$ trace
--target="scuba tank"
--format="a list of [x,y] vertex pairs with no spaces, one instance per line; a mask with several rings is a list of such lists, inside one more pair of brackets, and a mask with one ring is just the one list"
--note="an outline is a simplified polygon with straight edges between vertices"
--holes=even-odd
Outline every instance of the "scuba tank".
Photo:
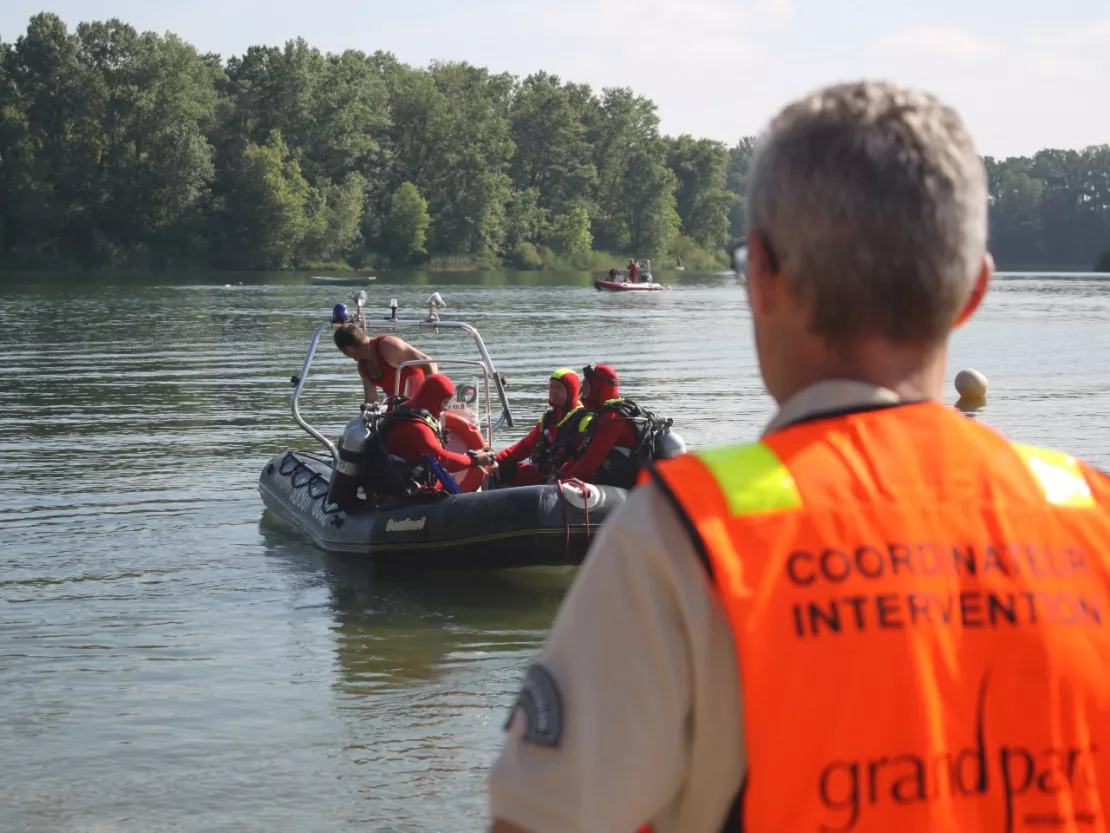
[[668,459],[680,456],[686,453],[687,449],[684,441],[680,435],[671,431],[669,426],[656,436],[654,446],[654,459]]
[[[603,404],[603,409],[611,408],[619,414],[619,418],[634,424],[639,444],[631,450],[631,457],[638,458],[643,463],[656,459],[668,459],[686,453],[686,444],[680,435],[672,431],[673,419],[660,416],[628,399],[623,398]],[[593,429],[600,425],[599,421],[591,426],[590,439],[592,439]]]
[[680,456],[687,452],[686,442],[677,432],[672,431],[673,418],[662,418],[648,412],[651,423],[652,459],[668,459]]
[[[361,416],[353,419],[348,423],[338,445],[339,461],[333,469],[329,484],[326,502],[335,504],[344,509],[349,509],[356,503],[362,476],[362,461],[367,441],[370,435],[368,424],[373,417],[364,412]],[[377,410],[375,402],[373,410]]]

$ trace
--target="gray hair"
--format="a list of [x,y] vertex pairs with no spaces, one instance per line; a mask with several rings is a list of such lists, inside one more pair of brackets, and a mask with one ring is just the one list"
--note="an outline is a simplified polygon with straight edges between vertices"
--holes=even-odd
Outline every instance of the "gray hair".
[[879,337],[904,344],[943,341],[970,294],[986,251],[988,194],[985,168],[958,114],[930,94],[885,83],[863,82],[827,87],[789,105],[774,118],[756,146],[748,186],[749,227],[768,245],[791,294],[812,304],[811,330],[835,342],[848,343],[860,337]]

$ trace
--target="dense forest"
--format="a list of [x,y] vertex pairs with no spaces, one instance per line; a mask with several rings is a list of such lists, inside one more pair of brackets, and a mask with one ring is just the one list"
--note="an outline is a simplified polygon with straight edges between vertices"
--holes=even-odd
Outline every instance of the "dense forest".
[[[744,137],[733,146],[707,139],[661,136],[655,104],[625,87],[600,91],[541,72],[522,79],[462,63],[435,63],[426,69],[406,66],[386,52],[323,54],[300,39],[281,48],[256,46],[229,60],[199,51],[171,34],[141,33],[117,20],[79,24],[72,33],[56,15],[36,15],[15,43],[0,42],[0,265],[26,267],[283,269],[318,266],[432,265],[609,267],[630,256],[691,266],[724,264],[723,246],[744,233],[743,189],[754,140]],[[1044,150],[1031,158],[987,159],[992,191],[992,249],[1000,265],[1091,267],[1110,243],[1110,145],[1078,150]]]

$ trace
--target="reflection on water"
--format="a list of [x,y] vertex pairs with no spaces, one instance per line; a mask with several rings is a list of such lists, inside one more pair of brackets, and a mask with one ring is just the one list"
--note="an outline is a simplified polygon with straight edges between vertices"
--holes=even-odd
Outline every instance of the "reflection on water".
[[[496,743],[524,665],[538,650],[574,572],[564,568],[506,571],[495,574],[379,576],[360,563],[307,551],[280,533],[280,527],[264,522],[261,529],[268,555],[279,558],[325,591],[335,658],[332,710],[346,723],[346,735],[337,769],[367,802],[368,820],[420,818],[421,830],[456,828],[479,830],[484,809],[481,781],[488,763],[483,751]],[[454,795],[452,802],[442,801],[445,794]]]
[[491,574],[471,573],[379,574],[361,561],[315,552],[305,553],[301,545],[292,544],[282,524],[262,522],[261,529],[267,555],[288,559],[325,584],[333,617],[338,663],[337,691],[350,695],[398,691],[411,684],[438,681],[456,665],[486,659],[492,654],[533,653],[543,639],[561,599],[575,575],[572,568],[506,570]]
[[[524,667],[540,646],[572,574],[559,569],[476,575],[387,576],[319,553],[263,513],[256,478],[270,454],[313,443],[289,418],[290,375],[299,371],[308,336],[352,288],[312,286],[304,274],[158,276],[0,276],[0,686],[9,732],[0,736],[0,802],[7,831],[244,831],[483,830],[483,779]],[[674,420],[691,448],[754,437],[772,415],[753,356],[742,290],[731,276],[661,275],[672,291],[634,295],[596,293],[587,274],[381,274],[368,289],[371,309],[387,315],[390,296],[416,315],[434,290],[448,302],[443,317],[475,323],[505,376],[517,423],[500,441],[523,435],[544,407],[547,375],[556,367],[608,361],[620,370],[627,393]],[[948,373],[974,366],[992,380],[987,407],[972,416],[1026,442],[1062,446],[1110,468],[1110,379],[1110,309],[1105,280],[1040,278],[998,281],[979,316],[955,336]],[[319,351],[301,406],[307,417],[333,437],[356,411],[361,392],[355,366],[326,344]],[[412,339],[434,355],[470,357],[466,341],[445,333]]]

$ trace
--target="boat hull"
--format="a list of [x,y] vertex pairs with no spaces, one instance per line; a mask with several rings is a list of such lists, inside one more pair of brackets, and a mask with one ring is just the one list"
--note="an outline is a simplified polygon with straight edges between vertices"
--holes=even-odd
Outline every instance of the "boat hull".
[[606,517],[623,503],[628,493],[623,488],[588,486],[588,497],[574,484],[517,487],[457,495],[448,495],[396,508],[343,511],[327,504],[326,494],[331,471],[330,464],[297,451],[286,451],[272,458],[260,475],[259,491],[268,509],[307,537],[316,546],[326,552],[367,559],[377,565],[440,570],[487,570],[519,567],[576,565],[582,563],[591,541]]
[[593,287],[599,291],[618,292],[653,291],[659,291],[667,289],[664,285],[652,282],[638,283],[618,282],[595,279]]
[[376,280],[376,276],[360,277],[351,278],[343,277],[313,276],[310,279],[313,284],[318,285],[341,286],[362,286]]

